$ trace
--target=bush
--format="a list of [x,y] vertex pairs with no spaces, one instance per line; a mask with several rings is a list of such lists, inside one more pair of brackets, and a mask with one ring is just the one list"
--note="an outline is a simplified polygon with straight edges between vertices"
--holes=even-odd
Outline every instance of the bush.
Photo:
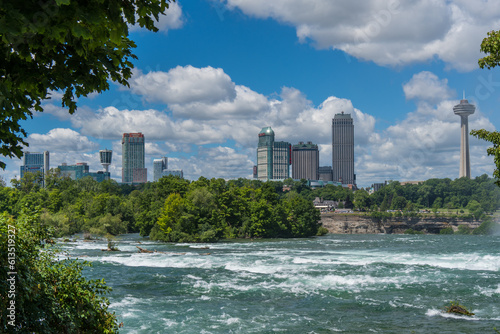
[[454,233],[454,231],[452,227],[447,227],[445,228],[444,228],[440,230],[440,234],[447,235],[455,234]]
[[500,231],[500,225],[490,219],[485,221],[480,225],[480,226],[472,231],[472,234],[477,235],[488,235],[493,234],[499,231]]
[[[5,279],[0,280],[0,289],[3,298],[0,298],[1,328],[0,332],[39,333],[118,333],[118,327],[115,314],[108,311],[109,301],[103,295],[110,291],[103,280],[87,280],[82,274],[83,267],[91,265],[86,262],[69,260],[57,261],[53,249],[45,245],[44,241],[52,237],[39,222],[37,215],[28,215],[21,213],[17,220],[4,213],[0,217],[0,276],[4,278],[15,277],[15,299],[3,295],[4,291],[11,291],[9,282]],[[15,319],[11,317],[8,309],[12,304],[15,300]],[[8,262],[7,253],[15,254],[14,262]],[[14,271],[18,274],[7,274]],[[15,234],[9,232],[15,230]]]
[[317,236],[321,236],[325,235],[329,233],[328,229],[322,226],[321,225],[318,229]]
[[412,235],[417,234],[424,234],[424,232],[422,231],[415,230],[411,228],[410,228],[406,230],[405,230],[404,234],[408,234]]

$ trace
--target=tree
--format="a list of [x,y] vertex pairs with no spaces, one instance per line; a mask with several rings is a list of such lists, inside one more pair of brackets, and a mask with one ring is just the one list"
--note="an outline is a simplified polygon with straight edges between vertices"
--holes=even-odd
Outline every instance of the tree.
[[500,65],[500,31],[491,31],[487,33],[487,37],[483,39],[481,44],[480,51],[488,55],[484,57],[478,60],[479,67],[483,69],[485,68],[490,69]]
[[[82,274],[82,268],[90,264],[74,260],[57,260],[54,250],[44,245],[43,241],[51,237],[37,222],[37,215],[27,215],[22,213],[16,220],[4,213],[0,215],[0,276],[4,278],[0,282],[0,287],[2,294],[0,301],[0,332],[7,333],[118,333],[118,327],[115,315],[108,310],[109,300],[101,295],[110,291],[103,280],[87,280]],[[8,308],[14,308],[16,312],[11,313]],[[15,259],[11,262],[8,257]]]
[[496,132],[492,132],[482,129],[478,130],[472,130],[471,135],[484,140],[491,142],[494,146],[487,149],[487,154],[494,157],[494,161],[496,168],[493,173],[493,176],[497,179],[495,183],[500,187],[500,133],[495,131]]
[[[22,139],[28,135],[19,122],[33,117],[33,111],[43,112],[42,101],[51,97],[52,92],[63,91],[62,106],[67,108],[72,115],[76,109],[76,98],[95,92],[101,92],[110,88],[108,78],[123,85],[128,85],[127,79],[131,77],[133,65],[131,59],[138,58],[131,52],[136,45],[129,37],[128,26],[137,24],[151,31],[157,31],[153,19],[158,20],[173,0],[155,0],[149,1],[135,0],[113,1],[90,0],[86,1],[66,0],[50,0],[46,1],[30,0],[3,0],[0,5],[0,49],[2,60],[0,64],[0,155],[22,158],[22,145],[29,145]],[[0,167],[5,169],[5,163],[0,161]]]
[[[479,50],[487,55],[486,56],[478,60],[479,67],[482,69],[486,68],[491,69],[499,65],[500,65],[500,31],[491,31],[487,33],[487,37],[483,39]],[[472,130],[471,135],[484,140],[491,142],[494,146],[487,149],[488,155],[493,156],[496,168],[493,174],[495,178],[497,178],[496,184],[500,187],[500,133],[496,131],[494,132],[490,132],[483,129],[478,130]]]

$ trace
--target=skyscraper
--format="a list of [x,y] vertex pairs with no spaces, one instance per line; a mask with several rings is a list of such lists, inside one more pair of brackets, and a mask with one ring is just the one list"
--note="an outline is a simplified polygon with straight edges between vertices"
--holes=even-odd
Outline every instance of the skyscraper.
[[355,184],[356,182],[354,171],[354,129],[353,120],[350,114],[345,114],[342,111],[340,114],[336,114],[332,120],[332,157],[333,181],[342,183],[343,184]]
[[[43,176],[44,181],[45,176],[49,171],[49,167],[50,163],[49,158],[49,151],[45,151],[42,153],[38,153],[32,152],[34,153],[26,152],[24,154],[23,161],[23,165],[20,166],[20,177],[23,178],[26,172],[30,172],[32,173],[41,172]],[[43,186],[44,184],[43,180],[42,182]]]
[[258,140],[257,157],[257,178],[260,180],[265,181],[273,178],[273,151],[274,139],[275,135],[273,130],[269,127],[264,127],[258,135],[259,141]]
[[153,177],[155,182],[159,180],[163,175],[162,174],[164,170],[168,169],[168,157],[164,157],[160,159],[154,159],[153,162]]
[[145,167],[145,141],[143,133],[124,133],[122,139],[122,183],[126,183],[130,184],[137,183],[143,183],[147,182],[147,170]]
[[318,170],[319,172],[319,153],[317,145],[311,142],[307,142],[305,145],[304,142],[299,142],[298,144],[292,146],[292,178],[294,179],[319,180]]
[[264,181],[272,179],[284,179],[289,177],[290,155],[291,146],[290,143],[281,141],[277,142],[274,141],[275,137],[274,132],[270,127],[264,127],[258,135],[259,139],[257,151],[257,178]]
[[475,112],[475,106],[469,103],[464,97],[459,104],[453,107],[453,110],[455,114],[461,117],[461,139],[460,158],[460,162],[459,177],[465,177],[470,178],[471,171],[470,168],[469,138],[468,125],[468,117]]

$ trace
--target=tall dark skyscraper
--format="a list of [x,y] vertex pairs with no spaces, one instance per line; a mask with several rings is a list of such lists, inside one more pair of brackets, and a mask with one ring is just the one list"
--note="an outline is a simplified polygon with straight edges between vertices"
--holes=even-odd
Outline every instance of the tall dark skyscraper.
[[147,170],[145,167],[145,144],[144,135],[141,133],[124,133],[122,139],[122,183],[126,183],[130,184],[137,183],[143,183],[147,182]]
[[332,159],[333,181],[338,181],[343,183],[341,184],[355,184],[356,182],[354,171],[354,129],[353,120],[350,114],[346,114],[342,113],[336,114],[332,120]]
[[319,168],[319,155],[318,146],[308,141],[306,145],[304,142],[299,142],[298,144],[292,146],[292,178],[295,179],[318,180],[319,178],[318,172]]

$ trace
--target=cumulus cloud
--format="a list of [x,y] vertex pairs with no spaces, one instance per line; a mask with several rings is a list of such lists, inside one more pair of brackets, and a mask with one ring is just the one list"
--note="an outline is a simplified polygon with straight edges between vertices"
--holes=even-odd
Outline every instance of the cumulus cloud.
[[455,93],[447,86],[447,79],[440,80],[433,72],[424,71],[414,75],[410,81],[403,86],[404,93],[407,99],[415,99],[422,100],[427,102],[434,103],[451,98]]
[[[146,101],[157,101],[165,103],[165,109],[123,109],[108,107],[94,111],[82,107],[70,120],[81,133],[68,129],[53,129],[47,134],[32,134],[28,141],[42,150],[47,149],[54,153],[54,161],[73,163],[87,159],[98,166],[97,145],[85,136],[113,140],[113,162],[111,170],[115,178],[121,176],[121,137],[124,132],[142,132],[146,138],[146,166],[152,179],[152,159],[169,155],[171,168],[183,168],[186,178],[195,179],[200,176],[229,178],[250,177],[256,160],[257,135],[263,126],[271,126],[276,134],[276,140],[289,142],[310,141],[319,145],[321,166],[331,165],[331,119],[339,112],[352,114],[355,127],[355,168],[358,184],[365,185],[390,179],[407,180],[422,180],[433,177],[457,177],[460,139],[460,119],[451,111],[458,101],[444,78],[440,78],[430,72],[417,73],[401,86],[406,96],[416,102],[416,108],[401,120],[381,131],[377,130],[375,117],[357,108],[351,100],[332,95],[316,106],[298,89],[284,86],[279,93],[266,97],[246,87],[235,84],[223,70],[208,67],[201,69],[188,66],[176,68],[172,77],[170,72],[153,72],[158,81],[153,84],[144,79],[150,74],[136,73],[135,79],[145,85],[142,90],[139,86],[130,88]],[[473,174],[491,172],[492,160],[485,155],[487,143],[471,138],[471,157]],[[184,96],[170,97],[161,93],[161,85],[167,81],[189,86],[191,75],[209,84],[196,86],[201,90],[187,89]],[[470,117],[470,129],[483,128],[494,131],[494,127],[478,106],[475,114]],[[206,85],[208,91],[223,92],[216,98],[210,97],[202,91]]]
[[500,24],[500,4],[494,0],[482,1],[479,7],[474,1],[466,0],[439,1],[429,0],[416,1],[406,0],[394,0],[388,1],[368,0],[361,2],[346,0],[335,1],[323,0],[227,0],[227,8],[240,10],[247,15],[263,19],[270,18],[295,27],[298,39],[303,42],[311,41],[316,47],[338,49],[360,59],[374,62],[380,65],[397,66],[431,60],[436,57],[447,63],[448,67],[466,71],[477,68],[477,60],[480,56],[479,46],[487,31],[498,28]]
[[27,140],[29,144],[29,150],[34,151],[43,151],[47,150],[51,152],[69,152],[67,151],[77,152],[93,150],[97,149],[98,145],[90,140],[86,137],[71,129],[65,128],[56,128],[51,130],[46,134],[40,134],[36,133],[30,134]]

